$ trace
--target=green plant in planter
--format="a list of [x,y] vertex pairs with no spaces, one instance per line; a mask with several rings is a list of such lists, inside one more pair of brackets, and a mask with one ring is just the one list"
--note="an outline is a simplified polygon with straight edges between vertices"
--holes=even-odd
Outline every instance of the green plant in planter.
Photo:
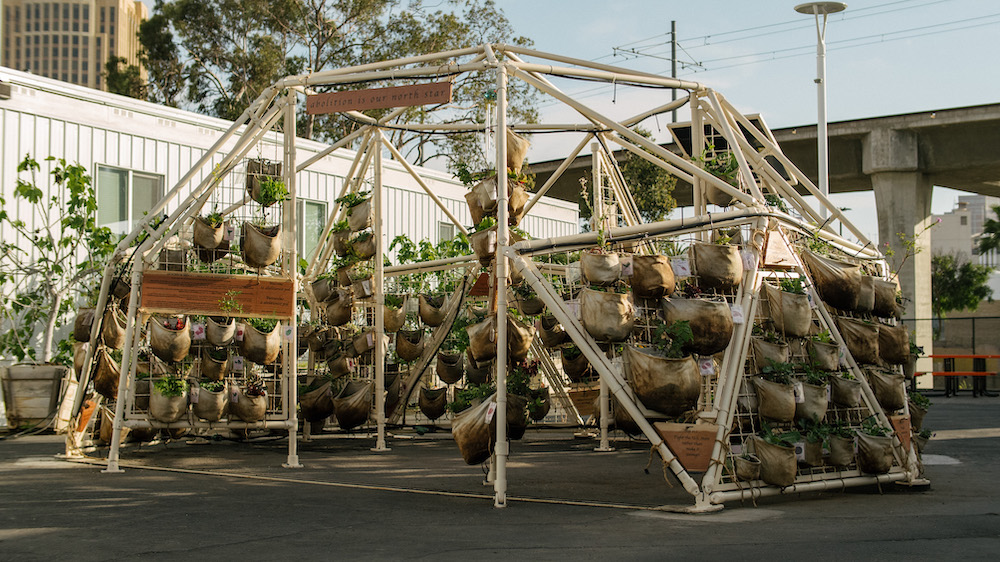
[[809,443],[827,443],[831,432],[831,425],[820,421],[814,414],[813,419],[799,419],[798,422],[801,436]]
[[155,381],[154,386],[159,393],[167,397],[174,397],[181,396],[188,388],[188,382],[183,377],[175,375],[169,375]]
[[781,211],[786,213],[790,213],[790,209],[785,202],[780,196],[773,194],[765,194],[765,200],[768,206],[774,207]]
[[479,385],[475,384],[471,384],[456,393],[455,400],[447,404],[447,410],[453,413],[458,413],[470,407],[474,401],[480,401],[488,397],[496,391],[493,385],[485,384]]
[[573,360],[578,358],[582,354],[582,350],[578,346],[574,345],[570,345],[562,348],[562,355],[568,360]]
[[838,373],[839,374],[837,375],[846,380],[856,380],[856,379],[853,374],[849,371],[842,371]]
[[530,395],[530,381],[533,376],[537,374],[538,368],[538,360],[534,361],[521,361],[514,363],[506,379],[506,385],[508,393],[526,397]]
[[348,210],[346,213],[350,217],[353,208],[368,200],[370,193],[369,191],[350,192],[341,197],[334,200]]
[[918,392],[914,391],[909,393],[909,399],[917,406],[925,410],[929,408],[933,403],[925,396]]
[[689,321],[678,321],[671,324],[660,324],[653,333],[651,343],[654,348],[668,358],[682,358],[687,356],[688,354],[684,352],[684,347],[693,341],[693,333]]
[[777,362],[770,360],[768,364],[761,369],[761,376],[765,379],[780,384],[792,384],[792,377],[795,372],[795,365],[785,362]]
[[929,429],[922,429],[917,435],[922,438],[926,439],[930,439],[933,435],[932,431]]
[[804,376],[804,381],[809,384],[816,385],[825,385],[828,381],[829,374],[825,371],[816,368],[814,365],[804,363],[799,365],[799,369]]
[[266,176],[259,179],[259,192],[260,204],[266,208],[276,203],[284,201],[289,198],[289,192],[284,182],[280,179],[275,177]]
[[817,334],[810,336],[810,340],[819,343],[832,344],[833,340],[829,330],[823,330]]
[[802,439],[801,435],[798,431],[792,430],[788,431],[776,430],[772,430],[768,423],[763,423],[759,436],[766,442],[775,445],[785,447],[794,447],[795,443]]
[[278,319],[258,318],[247,318],[246,322],[257,330],[262,333],[269,333],[274,330],[278,322]]
[[202,216],[202,219],[209,225],[215,229],[223,225],[224,217],[221,212],[215,211],[213,208],[213,212]]
[[199,383],[201,388],[207,391],[212,392],[219,392],[223,390],[225,386],[225,381],[216,381],[206,380]]
[[487,230],[491,228],[497,224],[496,218],[491,216],[483,217],[481,221],[473,227],[473,232],[479,232]]
[[809,237],[805,237],[801,240],[804,244],[806,248],[816,254],[826,256],[831,254],[833,249],[830,243],[819,237],[817,228]]
[[470,171],[466,163],[460,162],[455,165],[455,177],[470,189],[482,181],[495,175],[495,170],[492,168],[475,172]]
[[225,361],[228,357],[228,350],[224,347],[214,347],[214,346],[207,349],[208,356],[217,361]]
[[915,358],[922,357],[924,353],[923,347],[916,345],[913,341],[909,341],[909,353]]
[[266,387],[262,378],[258,373],[250,373],[247,377],[244,386],[244,392],[247,396],[252,397],[262,396],[266,394]]
[[512,287],[512,291],[516,296],[526,300],[535,298],[538,296],[528,283],[522,283]]
[[855,435],[855,430],[850,425],[850,424],[843,420],[835,420],[830,423],[828,431],[829,435],[840,437],[846,439],[852,439]]
[[772,329],[763,327],[765,326],[756,323],[752,330],[752,335],[756,337],[760,338],[769,343],[776,344],[781,344],[785,343],[780,334]]
[[404,295],[396,294],[384,294],[384,304],[389,308],[394,309],[398,309],[403,306],[404,300]]
[[870,416],[861,422],[861,431],[868,435],[878,437],[883,437],[891,435],[894,431],[891,429],[881,425],[876,416]]
[[338,221],[333,224],[331,228],[331,232],[345,232],[350,230],[349,222],[345,219],[341,219],[343,220]]
[[699,157],[694,157],[694,161],[701,163],[705,171],[710,173],[720,179],[733,186],[738,186],[737,179],[739,169],[739,165],[737,160],[732,152],[728,151],[716,153],[714,145],[708,144]]
[[348,277],[353,281],[365,280],[373,276],[373,269],[370,263],[366,262],[358,262],[358,265],[351,270],[348,274]]
[[527,404],[527,410],[532,414],[542,411],[544,404],[544,399],[541,397],[536,397],[529,400]]
[[804,286],[802,277],[789,277],[780,279],[779,286],[781,291],[796,294],[805,295],[806,291]]
[[449,332],[444,345],[453,353],[463,352],[468,348],[470,341],[466,327],[475,323],[475,321],[464,314],[460,314],[455,319]]

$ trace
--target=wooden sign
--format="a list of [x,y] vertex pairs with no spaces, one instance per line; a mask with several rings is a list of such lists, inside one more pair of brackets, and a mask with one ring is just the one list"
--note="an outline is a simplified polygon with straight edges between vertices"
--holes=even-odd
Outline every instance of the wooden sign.
[[215,275],[162,271],[147,271],[143,276],[141,291],[141,308],[148,313],[277,318],[293,318],[296,292],[292,280],[246,275]]
[[685,424],[664,422],[657,422],[652,425],[663,438],[669,448],[676,456],[681,465],[688,471],[699,472],[707,471],[710,464],[712,451],[716,438],[716,431],[712,425]]
[[350,111],[424,105],[450,102],[452,98],[452,82],[439,82],[434,83],[395,87],[359,90],[351,90],[316,94],[307,96],[306,107],[308,114],[324,114]]
[[889,416],[889,419],[897,436],[902,444],[905,451],[910,451],[911,430],[911,424],[909,416],[899,415],[895,415],[893,416]]

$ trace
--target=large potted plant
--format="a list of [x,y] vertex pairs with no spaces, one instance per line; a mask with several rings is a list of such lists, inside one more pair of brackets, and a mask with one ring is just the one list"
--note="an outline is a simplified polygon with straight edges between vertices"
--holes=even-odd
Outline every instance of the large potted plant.
[[807,346],[807,350],[811,363],[820,369],[827,371],[835,371],[839,370],[840,364],[840,348],[832,339],[828,330],[823,330],[817,334],[810,336]]
[[789,357],[789,345],[783,341],[780,335],[772,330],[765,330],[758,325],[753,328],[753,334],[751,338],[751,349],[753,353],[753,362],[755,370],[759,372],[766,366],[772,363],[784,363],[788,361]]
[[490,457],[495,441],[495,434],[494,425],[496,416],[494,413],[492,421],[486,421],[486,413],[495,402],[495,395],[490,395],[481,401],[479,405],[470,407],[458,414],[452,421],[452,434],[465,462],[470,465],[474,465],[482,463]]
[[201,353],[200,371],[202,376],[211,381],[221,381],[230,373],[232,364],[229,348],[225,347],[203,346]]
[[279,224],[269,226],[262,223],[256,223],[249,221],[245,221],[241,229],[240,240],[240,249],[245,263],[250,267],[260,269],[275,263],[280,255],[282,248],[281,225]]
[[602,248],[596,248],[592,250],[581,252],[580,257],[580,269],[584,279],[592,286],[607,286],[616,284],[621,274],[621,266],[620,259],[618,254]]
[[692,330],[693,338],[688,350],[701,355],[712,355],[723,350],[728,346],[732,336],[734,327],[732,315],[728,302],[696,298],[664,298],[661,303],[661,308],[664,320],[668,325],[680,321],[688,321]]
[[348,221],[344,219],[334,223],[331,228],[331,232],[330,236],[334,251],[338,257],[343,258],[348,256],[350,249],[349,241],[352,233]]
[[152,418],[163,423],[173,423],[179,421],[187,413],[188,397],[188,382],[181,375],[168,375],[155,381],[152,386],[149,403],[149,413]]
[[282,162],[274,162],[261,158],[254,159],[248,159],[246,165],[246,187],[248,192],[253,200],[265,206],[273,204],[270,196],[266,193],[262,193],[263,182],[278,180],[282,172]]
[[476,223],[472,231],[469,235],[469,242],[473,250],[483,266],[488,266],[492,261],[497,249],[498,239],[498,230],[495,218],[487,216]]
[[370,196],[370,192],[350,192],[335,200],[344,207],[348,223],[351,231],[357,232],[371,226],[373,217],[373,213],[372,202]]
[[795,395],[791,377],[795,371],[791,363],[772,363],[762,368],[761,375],[752,379],[756,390],[758,405],[758,413],[761,417],[777,421],[793,421],[796,409]]
[[376,238],[371,230],[364,230],[351,239],[349,243],[349,254],[358,260],[365,261],[370,259],[376,255]]
[[540,314],[544,311],[545,305],[530,286],[525,283],[521,283],[513,288],[513,292],[517,308],[520,313],[525,316],[535,316]]
[[683,350],[692,337],[689,324],[683,321],[670,325],[663,324],[657,327],[652,337],[652,348],[640,348],[626,345],[624,357],[625,371],[629,382],[640,401],[648,408],[672,417],[681,415],[696,406],[701,388],[701,376],[697,365],[692,356]]
[[189,329],[187,317],[174,317],[168,318],[152,316],[148,325],[149,342],[152,352],[163,361],[170,363],[181,361],[188,355],[191,344],[191,335]]
[[919,392],[911,391],[908,397],[908,402],[911,426],[914,431],[921,431],[923,420],[928,410],[932,403],[927,397]]
[[244,325],[243,338],[239,345],[241,355],[251,362],[263,365],[271,364],[276,360],[281,347],[280,326],[276,319],[248,318]]
[[841,467],[846,467],[850,465],[854,462],[855,454],[855,440],[856,432],[847,423],[842,420],[836,420],[830,425],[828,445],[829,447],[829,453],[828,461],[830,465]]
[[229,413],[246,423],[255,423],[265,419],[267,410],[267,391],[263,379],[257,373],[251,373],[247,377],[242,388],[234,382],[231,386]]
[[814,416],[813,418],[802,418],[797,421],[801,436],[804,440],[804,451],[803,458],[805,463],[809,466],[817,467],[824,465],[823,454],[824,446],[828,444],[830,435],[830,426]]
[[826,417],[828,405],[828,389],[827,385],[828,373],[805,364],[800,366],[803,375],[801,382],[802,392],[801,401],[797,402],[795,408],[795,418],[799,419],[823,421]]
[[797,431],[780,432],[780,430],[773,430],[765,423],[760,434],[751,438],[755,453],[761,462],[760,471],[760,477],[765,483],[781,487],[787,487],[794,483],[797,470],[797,465],[794,444],[802,438]]
[[385,294],[383,308],[384,330],[387,333],[394,333],[400,330],[405,323],[406,317],[406,310],[407,298],[405,295]]
[[225,233],[225,227],[222,213],[214,210],[213,212],[195,217],[193,224],[192,239],[195,245],[201,248],[209,250],[214,250],[222,244]]
[[210,316],[206,318],[205,329],[205,336],[208,343],[214,346],[227,346],[233,341],[236,331],[236,322],[234,317],[220,317]]
[[224,415],[227,404],[227,394],[225,390],[226,384],[221,380],[206,380],[194,383],[192,393],[192,411],[196,417],[212,422],[219,421]]

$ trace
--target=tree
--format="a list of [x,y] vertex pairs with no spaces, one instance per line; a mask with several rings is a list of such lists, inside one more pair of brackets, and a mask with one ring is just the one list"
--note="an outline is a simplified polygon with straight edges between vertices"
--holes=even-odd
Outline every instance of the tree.
[[963,261],[950,254],[932,256],[931,263],[932,285],[932,309],[939,325],[947,312],[966,310],[974,311],[983,300],[992,300],[992,290],[987,284],[992,271],[990,267]]
[[978,254],[985,254],[992,250],[1000,249],[1000,205],[991,206],[996,218],[986,219],[983,225],[983,229],[978,242],[977,251]]
[[[93,288],[115,248],[116,238],[108,228],[96,226],[97,200],[91,180],[84,167],[49,156],[46,161],[55,163],[50,170],[51,182],[50,186],[38,186],[37,175],[42,167],[29,154],[19,165],[14,197],[27,203],[27,208],[20,201],[8,208],[5,198],[0,197],[0,226],[15,235],[0,242],[0,288],[5,302],[0,330],[0,353],[19,360],[40,358],[44,363],[52,361],[67,364],[71,361],[70,345],[60,345],[58,357],[53,350],[56,329],[65,324],[79,297],[96,298]],[[19,207],[29,209],[16,218],[8,215],[7,209]],[[37,349],[35,343],[40,334],[41,342]],[[31,180],[19,177],[27,172]]]
[[111,55],[106,63],[103,75],[108,92],[123,95],[142,100],[146,100],[146,87],[141,77],[139,66],[128,64],[125,58]]
[[178,107],[185,84],[184,66],[181,62],[168,19],[160,12],[141,23],[138,34],[141,46],[140,59],[148,72],[147,100],[173,107]]

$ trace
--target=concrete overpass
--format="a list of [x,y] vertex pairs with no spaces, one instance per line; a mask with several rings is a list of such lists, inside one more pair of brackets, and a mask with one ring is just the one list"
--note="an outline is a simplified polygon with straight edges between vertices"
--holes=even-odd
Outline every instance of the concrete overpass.
[[[924,250],[907,260],[899,274],[905,297],[910,298],[906,313],[907,318],[931,318],[930,256],[930,231],[924,231],[930,220],[932,187],[936,185],[986,195],[1000,196],[1000,104],[991,104],[829,123],[830,181],[832,193],[874,190],[878,215],[880,244],[888,243],[896,252],[897,259],[906,253],[897,233],[917,238],[917,247]],[[817,170],[816,125],[771,130],[785,155],[816,184]],[[580,187],[579,178],[590,176],[590,155],[579,157],[547,194],[576,201]],[[536,174],[536,185],[542,185],[562,161],[534,163],[528,170]],[[680,205],[691,205],[691,185],[679,182],[674,195]],[[682,152],[676,142],[663,146],[677,153]],[[917,339],[921,345],[930,345],[928,334]]]

